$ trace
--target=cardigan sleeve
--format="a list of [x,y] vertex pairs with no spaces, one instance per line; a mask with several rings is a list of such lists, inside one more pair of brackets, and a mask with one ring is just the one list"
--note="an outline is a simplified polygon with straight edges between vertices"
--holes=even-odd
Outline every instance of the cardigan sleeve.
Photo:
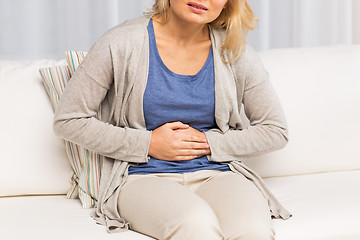
[[269,76],[256,52],[251,47],[247,46],[240,60],[232,66],[236,81],[237,91],[242,91],[238,96],[238,114],[240,114],[241,106],[243,105],[245,113],[251,124],[247,128],[241,129],[233,127],[224,132],[218,129],[212,129],[205,133],[211,149],[211,155],[208,156],[209,160],[219,162],[225,162],[235,160],[245,160],[248,156],[260,154],[280,149],[285,146],[288,141],[288,132],[286,120],[278,97],[269,79]]
[[97,111],[108,93],[109,89],[113,89],[114,77],[111,50],[109,42],[112,36],[105,35],[93,46],[67,85],[61,97],[59,104],[56,109],[53,124],[53,128],[56,135],[76,144],[105,156],[124,161],[143,163],[148,161],[148,151],[151,135],[151,131],[116,126],[95,118]]

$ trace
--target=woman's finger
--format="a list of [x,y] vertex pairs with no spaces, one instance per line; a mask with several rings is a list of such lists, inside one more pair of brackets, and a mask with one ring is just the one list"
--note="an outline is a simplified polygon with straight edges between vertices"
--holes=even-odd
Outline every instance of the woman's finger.
[[187,134],[179,133],[179,137],[181,141],[189,142],[193,142],[206,143],[207,141],[206,137],[202,136],[204,135],[198,134]]
[[191,155],[189,156],[176,156],[174,159],[174,161],[185,161],[194,159],[200,156],[195,155]]
[[184,141],[180,143],[179,148],[180,149],[203,149],[205,150],[209,148],[209,144],[206,142],[192,142]]
[[175,122],[166,123],[164,126],[165,127],[167,127],[172,130],[181,129],[185,129],[189,128],[189,125],[183,123],[179,121]]
[[204,155],[207,151],[204,149],[199,150],[189,149],[182,149],[177,152],[177,156],[197,156]]

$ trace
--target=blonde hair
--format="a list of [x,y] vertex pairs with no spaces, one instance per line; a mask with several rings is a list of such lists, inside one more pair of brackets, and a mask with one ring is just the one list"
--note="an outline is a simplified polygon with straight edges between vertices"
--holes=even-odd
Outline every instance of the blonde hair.
[[[249,5],[246,0],[228,0],[225,7],[222,11],[220,15],[212,22],[210,24],[213,28],[218,29],[225,29],[226,37],[223,42],[222,47],[223,55],[222,57],[224,62],[232,62],[237,60],[240,56],[243,48],[246,42],[246,40],[249,30],[253,30],[256,26],[258,19],[254,15]],[[146,13],[147,16],[159,15],[162,21],[167,21],[169,17],[170,0],[156,0],[151,10]],[[229,55],[231,59],[227,60],[225,59],[225,55]]]

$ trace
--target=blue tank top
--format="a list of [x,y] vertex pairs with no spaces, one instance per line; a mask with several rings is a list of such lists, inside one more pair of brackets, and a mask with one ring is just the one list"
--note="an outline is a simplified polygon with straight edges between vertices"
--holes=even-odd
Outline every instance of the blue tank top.
[[[147,84],[143,99],[143,106],[146,125],[147,130],[154,130],[164,124],[169,122],[180,121],[200,131],[204,132],[213,128],[217,128],[215,120],[215,100],[214,77],[214,67],[212,49],[210,47],[210,52],[206,62],[200,71],[195,75],[180,75],[173,72],[167,68],[161,59],[157,48],[152,21],[151,19],[148,26],[149,42],[149,70]],[[165,161],[150,157],[148,163],[140,164],[129,167],[129,174],[171,173],[177,173],[192,172],[202,170],[214,169],[224,171],[230,171],[228,166],[220,163],[208,161],[206,155],[192,160],[184,161]]]

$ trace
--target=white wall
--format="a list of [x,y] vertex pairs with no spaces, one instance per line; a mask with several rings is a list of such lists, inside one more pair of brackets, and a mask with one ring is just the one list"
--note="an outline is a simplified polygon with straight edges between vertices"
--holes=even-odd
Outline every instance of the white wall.
[[353,25],[353,42],[359,44],[360,44],[360,0],[355,0],[357,1],[353,1],[353,9],[352,7],[353,12],[352,14],[354,18]]
[[80,50],[88,50],[97,39],[108,29],[129,18],[133,18],[142,14],[144,4],[143,0],[133,0],[129,1],[121,0],[0,0],[0,59],[12,59],[63,58],[65,50],[73,49]]
[[[66,50],[88,50],[97,39],[108,29],[129,18],[140,16],[146,7],[151,7],[154,0],[12,0],[0,0],[0,59],[26,59],[49,58],[62,59]],[[255,49],[260,50],[289,47],[310,47],[323,45],[356,43],[360,45],[360,0],[248,0],[259,20],[259,28],[249,34],[248,41]]]
[[259,28],[249,34],[248,41],[258,50],[264,50],[273,48],[294,47],[312,47],[324,45],[345,44],[352,44],[350,43],[360,44],[360,0],[248,0],[259,20]]

